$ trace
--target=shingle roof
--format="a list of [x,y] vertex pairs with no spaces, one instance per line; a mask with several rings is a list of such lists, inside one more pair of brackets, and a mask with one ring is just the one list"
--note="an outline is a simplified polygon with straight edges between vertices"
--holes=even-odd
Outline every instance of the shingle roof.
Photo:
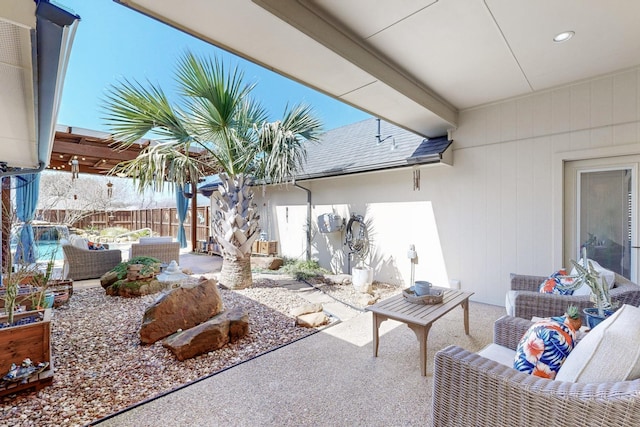
[[384,142],[378,143],[376,136],[378,132],[378,126],[377,119],[373,118],[331,130],[321,135],[319,143],[311,143],[307,145],[307,162],[295,178],[299,180],[341,175],[421,164],[432,163],[439,160],[442,153],[448,148],[451,143],[446,136],[427,139],[385,121],[380,121],[380,139]]
[[[322,134],[318,143],[308,143],[307,148],[307,160],[303,168],[296,176],[296,180],[300,180],[343,175],[438,162],[451,143],[446,136],[427,139],[385,121],[380,121],[380,139],[384,141],[378,144],[378,124],[376,118],[366,120],[337,128]],[[213,192],[220,182],[217,176],[208,177],[208,181],[198,187],[201,192]]]

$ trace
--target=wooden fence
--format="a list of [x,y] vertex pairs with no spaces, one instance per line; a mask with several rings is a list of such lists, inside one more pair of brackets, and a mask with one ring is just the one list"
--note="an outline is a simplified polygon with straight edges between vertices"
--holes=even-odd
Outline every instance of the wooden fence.
[[[100,230],[111,227],[121,227],[133,231],[149,227],[156,235],[177,237],[179,222],[176,208],[156,208],[143,210],[126,210],[93,212],[72,224],[66,224],[81,229],[92,229]],[[196,240],[208,241],[210,234],[210,206],[202,206],[197,208],[197,217],[195,221],[196,231]],[[36,218],[55,223],[62,223],[67,216],[65,210],[48,210],[36,212]],[[191,240],[192,213],[189,209],[184,224],[187,240]]]

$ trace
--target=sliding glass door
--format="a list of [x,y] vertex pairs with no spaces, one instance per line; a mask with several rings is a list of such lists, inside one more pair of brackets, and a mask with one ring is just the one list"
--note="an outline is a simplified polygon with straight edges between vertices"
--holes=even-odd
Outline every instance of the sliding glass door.
[[564,258],[565,266],[569,266],[569,259],[578,259],[581,247],[585,246],[589,258],[594,260],[604,267],[635,281],[637,277],[638,238],[637,231],[637,175],[639,159],[634,156],[570,162],[565,164],[565,225]]

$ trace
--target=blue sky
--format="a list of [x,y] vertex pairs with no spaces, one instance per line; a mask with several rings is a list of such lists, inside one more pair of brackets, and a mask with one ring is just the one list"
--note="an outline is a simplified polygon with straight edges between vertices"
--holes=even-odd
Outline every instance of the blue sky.
[[81,18],[72,49],[57,123],[64,125],[102,131],[109,131],[104,122],[102,108],[106,88],[125,78],[143,82],[147,80],[159,85],[168,93],[173,92],[175,85],[173,78],[176,62],[187,49],[199,54],[222,57],[226,64],[236,65],[243,70],[248,83],[258,83],[252,94],[270,111],[272,121],[280,118],[286,106],[303,102],[311,105],[324,124],[325,131],[365,119],[370,115],[222,50],[115,3],[111,0],[56,0],[57,4],[76,13]]

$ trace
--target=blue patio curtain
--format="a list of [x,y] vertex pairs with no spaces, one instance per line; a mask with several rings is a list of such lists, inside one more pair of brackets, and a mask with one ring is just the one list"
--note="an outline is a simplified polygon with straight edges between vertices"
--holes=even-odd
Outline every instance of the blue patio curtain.
[[176,199],[176,205],[180,224],[178,229],[177,238],[181,248],[187,248],[187,242],[185,230],[183,224],[185,220],[187,212],[189,200],[184,196],[184,187],[181,185],[176,183],[174,189],[175,187]]
[[35,255],[34,238],[32,223],[35,214],[39,192],[39,186],[40,174],[26,174],[24,175],[17,175],[15,180],[16,188],[16,211],[18,220],[24,223],[20,233],[19,240],[17,246],[15,263],[26,264],[34,263],[36,259]]

